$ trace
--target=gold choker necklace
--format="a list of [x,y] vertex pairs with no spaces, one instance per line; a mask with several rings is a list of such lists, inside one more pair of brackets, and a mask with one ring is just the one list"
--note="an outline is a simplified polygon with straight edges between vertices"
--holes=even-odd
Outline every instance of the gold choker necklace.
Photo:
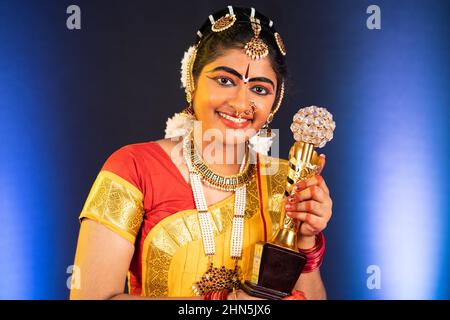
[[255,165],[250,163],[249,148],[246,148],[245,166],[242,172],[234,175],[222,175],[215,172],[204,162],[201,156],[195,147],[195,144],[192,137],[188,141],[187,151],[189,150],[190,159],[196,172],[200,175],[202,180],[211,187],[224,191],[234,191],[238,188],[249,183],[256,171]]

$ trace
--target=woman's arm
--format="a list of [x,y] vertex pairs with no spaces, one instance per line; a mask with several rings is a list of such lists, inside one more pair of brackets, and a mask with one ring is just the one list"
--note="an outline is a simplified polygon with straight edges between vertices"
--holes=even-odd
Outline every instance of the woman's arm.
[[[82,220],[75,259],[75,264],[78,274],[73,274],[72,277],[79,277],[79,288],[72,288],[70,294],[70,299],[174,299],[165,297],[143,297],[124,294],[124,289],[126,278],[130,263],[134,253],[134,247],[132,243],[106,227],[99,223],[90,219],[84,219]],[[203,298],[199,297],[188,297],[179,299],[190,299],[197,300]]]
[[[306,180],[301,181],[296,184],[295,193],[288,197],[285,207],[287,215],[292,218],[297,219],[300,224],[298,248],[306,250],[315,247],[316,236],[325,229],[332,215],[332,201],[329,190],[321,174],[326,162],[325,155],[320,155],[321,169],[317,175]],[[296,284],[295,289],[304,292],[307,299],[326,299],[326,292],[321,277],[319,268],[310,272],[301,274]]]
[[[325,288],[321,278],[320,270],[319,268],[309,273],[302,273],[299,278],[296,284],[295,289],[303,292],[308,300],[325,300],[327,297]],[[303,237],[299,242],[299,249],[309,249],[315,245],[315,236],[310,237]]]
[[[127,300],[203,300],[203,296],[177,297],[146,297],[130,295],[124,293],[124,287],[130,263],[134,253],[134,247],[132,243],[103,225],[91,219],[85,218],[82,220],[75,259],[75,264],[78,274],[73,274],[72,277],[79,277],[79,288],[72,288],[70,294],[70,299],[104,299]],[[243,300],[251,299],[260,300],[257,298],[251,297],[239,290],[238,299]],[[235,299],[230,293],[230,299]]]
[[78,270],[79,288],[72,288],[70,294],[70,299],[108,299],[118,294],[123,293],[129,265],[134,252],[134,247],[132,243],[106,227],[99,223],[90,219],[82,219],[75,259],[75,266],[74,270]]

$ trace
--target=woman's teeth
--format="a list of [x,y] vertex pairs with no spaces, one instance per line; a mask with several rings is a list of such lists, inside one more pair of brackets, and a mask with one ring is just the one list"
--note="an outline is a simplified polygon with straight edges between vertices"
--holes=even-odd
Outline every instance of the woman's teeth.
[[249,120],[247,119],[237,118],[226,114],[224,113],[218,112],[220,116],[226,119],[236,123],[243,123]]

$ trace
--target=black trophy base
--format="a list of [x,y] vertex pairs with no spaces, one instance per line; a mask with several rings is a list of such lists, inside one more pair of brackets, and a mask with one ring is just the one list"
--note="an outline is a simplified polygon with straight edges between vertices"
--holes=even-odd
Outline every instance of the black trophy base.
[[259,298],[273,300],[279,300],[291,295],[284,292],[279,291],[275,290],[270,290],[272,289],[262,287],[247,280],[241,286],[241,287],[248,295]]
[[247,280],[242,286],[243,290],[250,295],[261,298],[278,300],[290,295],[299,277],[306,262],[306,258],[304,254],[297,252],[269,243],[256,243],[253,264],[253,273],[250,281]]

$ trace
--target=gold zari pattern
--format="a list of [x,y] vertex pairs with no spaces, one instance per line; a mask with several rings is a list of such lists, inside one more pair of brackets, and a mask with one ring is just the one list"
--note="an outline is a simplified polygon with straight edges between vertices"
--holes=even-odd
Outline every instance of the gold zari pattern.
[[97,177],[91,189],[80,216],[80,220],[83,218],[89,218],[103,224],[107,227],[118,233],[133,243],[134,242],[142,222],[144,213],[143,204],[143,195],[139,190],[127,181],[113,173],[108,171],[101,171]]
[[[142,255],[142,296],[169,296],[173,297],[194,296],[192,284],[201,280],[207,270],[211,265],[203,251],[200,227],[196,209],[191,209],[178,212],[162,220],[150,231],[145,240]],[[260,214],[257,175],[254,175],[247,188],[247,198],[245,212],[245,224],[243,252],[239,267],[244,279],[251,274],[251,260],[255,242],[264,240],[264,226]],[[280,209],[288,167],[288,161],[270,158],[269,164],[276,162],[276,171],[269,175],[261,175],[261,182],[264,201],[264,214],[267,226],[267,236],[270,240],[271,235],[277,230],[280,222]],[[213,222],[213,227],[217,251],[213,258],[213,264],[223,266],[227,269],[234,270],[236,261],[229,256],[229,249],[234,209],[234,194],[219,202],[209,206]]]

